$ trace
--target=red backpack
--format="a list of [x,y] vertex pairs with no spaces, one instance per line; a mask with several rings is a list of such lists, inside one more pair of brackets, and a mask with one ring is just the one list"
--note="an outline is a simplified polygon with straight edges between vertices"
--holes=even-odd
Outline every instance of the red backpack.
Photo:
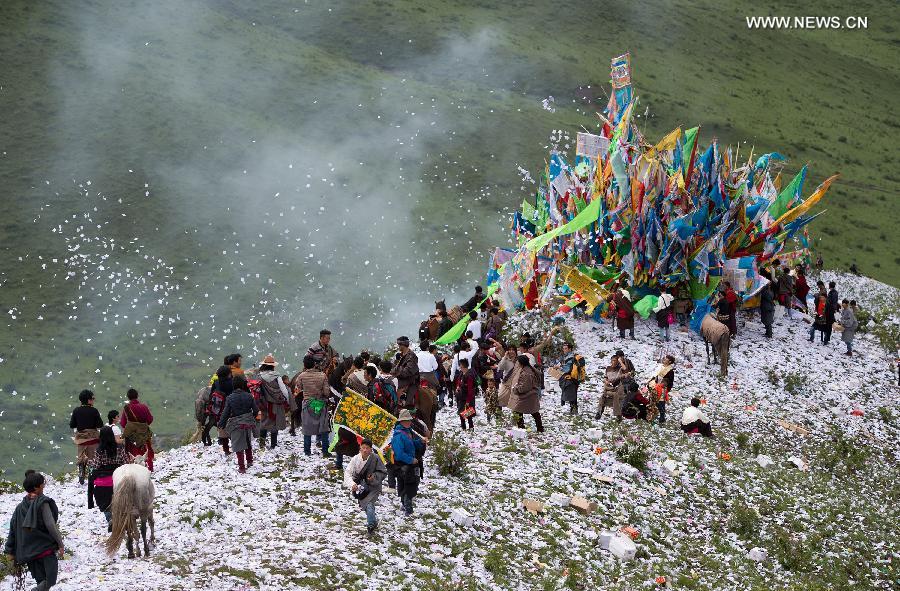
[[392,380],[380,377],[375,380],[374,386],[375,394],[375,403],[393,414],[396,414],[398,399],[397,392]]
[[257,379],[248,380],[248,388],[250,393],[253,397],[256,402],[259,403],[261,399],[262,380]]

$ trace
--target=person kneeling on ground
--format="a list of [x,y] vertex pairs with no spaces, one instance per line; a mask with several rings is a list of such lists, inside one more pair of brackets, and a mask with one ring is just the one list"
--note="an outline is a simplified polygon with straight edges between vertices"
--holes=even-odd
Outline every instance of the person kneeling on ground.
[[376,502],[382,490],[382,483],[387,474],[386,468],[380,457],[373,450],[373,445],[371,439],[363,439],[359,447],[359,453],[352,458],[344,475],[344,485],[349,488],[354,498],[358,500],[360,508],[366,513],[368,534],[372,534],[378,523],[376,516]]
[[681,421],[681,428],[687,434],[692,434],[699,433],[705,437],[713,437],[710,421],[706,416],[699,408],[701,402],[699,398],[695,397],[691,399],[691,405],[685,409]]

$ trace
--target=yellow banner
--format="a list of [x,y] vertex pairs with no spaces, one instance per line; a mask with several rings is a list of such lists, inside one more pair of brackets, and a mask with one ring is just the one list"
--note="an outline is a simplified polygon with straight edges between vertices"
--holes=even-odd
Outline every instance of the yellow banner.
[[372,440],[374,447],[381,451],[386,447],[390,439],[397,420],[394,416],[355,391],[347,388],[343,397],[340,401],[335,410],[333,418],[333,431],[336,431],[338,426],[344,427],[358,436]]
[[611,293],[606,290],[591,278],[584,274],[574,267],[564,266],[562,278],[565,285],[580,295],[589,304],[584,313],[588,315],[592,314],[595,307],[601,304]]

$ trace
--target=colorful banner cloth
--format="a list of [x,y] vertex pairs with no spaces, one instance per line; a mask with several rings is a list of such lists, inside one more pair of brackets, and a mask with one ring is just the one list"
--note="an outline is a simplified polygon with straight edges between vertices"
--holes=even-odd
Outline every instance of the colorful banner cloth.
[[360,437],[371,439],[374,445],[379,451],[383,451],[390,441],[394,427],[397,421],[396,417],[351,389],[347,388],[344,395],[334,411],[332,432],[336,434],[338,427],[343,427]]

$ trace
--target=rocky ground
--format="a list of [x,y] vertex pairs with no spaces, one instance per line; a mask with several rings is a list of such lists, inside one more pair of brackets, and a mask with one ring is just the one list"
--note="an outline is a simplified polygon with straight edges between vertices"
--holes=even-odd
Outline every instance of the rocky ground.
[[[100,512],[86,510],[86,492],[70,477],[49,482],[46,492],[61,505],[60,523],[71,555],[61,563],[59,590],[108,589],[419,589],[647,589],[662,586],[679,589],[887,589],[897,585],[900,416],[895,353],[886,353],[879,336],[896,328],[898,291],[868,279],[838,276],[840,296],[855,297],[874,318],[868,334],[857,335],[857,356],[846,358],[839,338],[827,346],[807,342],[808,322],[778,317],[773,340],[766,340],[757,317],[744,320],[733,348],[731,374],[725,381],[706,362],[701,341],[693,333],[675,332],[671,343],[661,343],[650,325],[638,322],[637,339],[618,340],[610,326],[571,320],[567,323],[588,363],[589,381],[581,387],[581,412],[573,418],[558,404],[559,390],[551,379],[541,405],[547,432],[514,439],[506,426],[486,425],[480,403],[475,432],[460,434],[457,419],[448,409],[438,414],[439,432],[446,446],[458,445],[472,456],[465,477],[441,476],[431,461],[412,519],[404,518],[390,490],[377,503],[381,526],[373,538],[366,535],[364,517],[322,457],[302,455],[302,439],[284,436],[278,449],[265,451],[245,476],[216,449],[191,444],[157,456],[157,544],[150,558],[127,560],[123,550],[112,560],[101,553],[106,527]],[[624,349],[642,375],[651,373],[660,354],[671,351],[677,358],[675,389],[665,426],[593,417],[600,388],[599,373],[616,348]],[[693,395],[703,398],[717,438],[685,437],[677,427],[681,412]],[[624,562],[599,547],[599,533],[626,526],[636,529],[637,558]],[[580,495],[598,505],[587,514],[547,502],[555,496]],[[0,494],[0,514],[9,515],[20,493]],[[454,509],[465,509],[474,517],[470,526],[451,519]],[[522,509],[525,498],[547,503],[539,515]],[[808,435],[783,427],[778,420],[801,427]],[[761,453],[774,461],[765,468],[758,461]],[[676,463],[675,474],[662,465],[669,458]],[[8,576],[0,588],[11,588]]]

